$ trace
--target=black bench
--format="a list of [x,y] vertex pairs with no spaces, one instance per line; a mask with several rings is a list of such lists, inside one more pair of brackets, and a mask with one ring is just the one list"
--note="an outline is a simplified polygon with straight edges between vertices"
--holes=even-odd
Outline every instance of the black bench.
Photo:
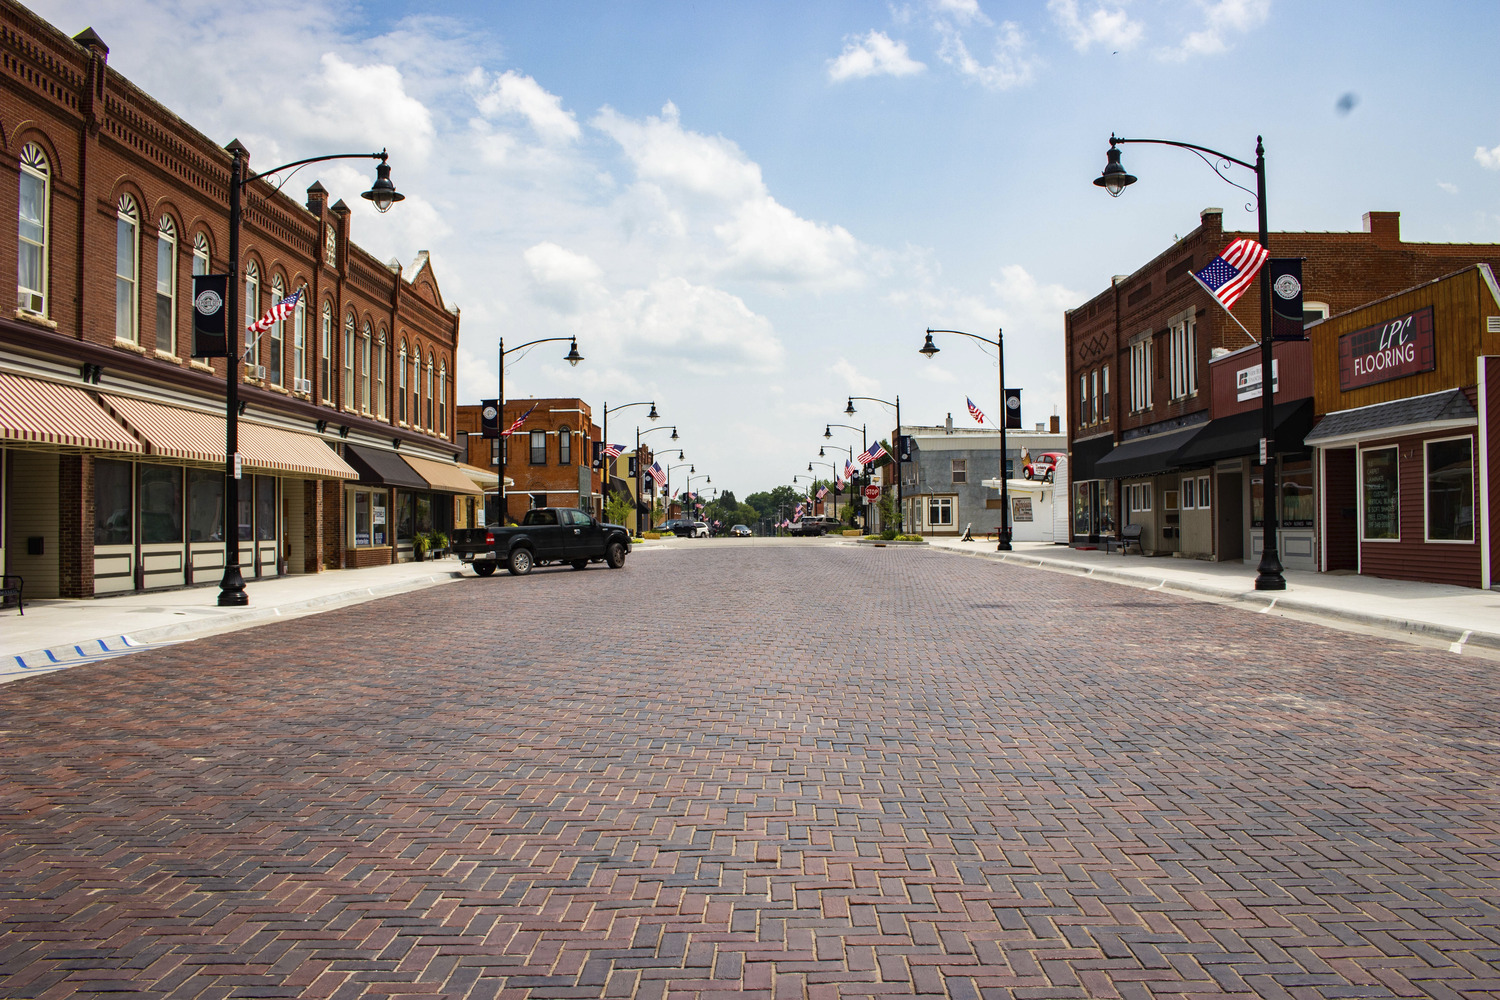
[[1118,547],[1123,555],[1127,554],[1129,546],[1134,543],[1139,554],[1143,554],[1140,540],[1143,526],[1138,523],[1131,523],[1123,527],[1118,538],[1106,540],[1106,552]]
[[6,607],[13,599],[21,615],[24,615],[23,590],[23,579],[20,575],[5,574],[0,576],[0,608]]

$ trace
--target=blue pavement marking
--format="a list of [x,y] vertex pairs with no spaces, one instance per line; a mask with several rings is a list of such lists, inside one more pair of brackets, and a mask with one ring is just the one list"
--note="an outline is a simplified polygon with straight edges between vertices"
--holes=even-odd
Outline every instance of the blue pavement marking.
[[175,644],[175,641],[152,643],[142,643],[131,640],[128,636],[120,635],[112,638],[91,640],[83,643],[13,655],[7,659],[11,662],[0,661],[0,674],[24,672],[50,672],[85,663],[95,662],[149,649]]

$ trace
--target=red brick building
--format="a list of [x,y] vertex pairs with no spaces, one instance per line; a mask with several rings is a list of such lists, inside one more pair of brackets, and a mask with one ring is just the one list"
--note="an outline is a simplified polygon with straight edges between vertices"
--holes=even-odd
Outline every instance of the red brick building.
[[[224,565],[225,363],[194,360],[191,341],[192,275],[226,272],[231,154],[109,68],[107,45],[89,29],[72,39],[11,0],[0,0],[0,46],[6,83],[0,94],[0,216],[17,221],[0,229],[0,271],[18,274],[18,298],[0,322],[0,566],[26,576],[28,596],[70,596],[217,581]],[[245,577],[388,562],[411,550],[411,535],[451,523],[454,496],[478,491],[454,463],[453,375],[460,317],[445,303],[425,251],[410,268],[377,260],[352,242],[351,210],[314,181],[301,203],[258,180],[245,188],[239,281],[246,319],[261,315],[275,299],[305,290],[296,312],[255,344],[243,367],[238,530]]]
[[[467,440],[467,464],[499,473],[503,454],[508,518],[518,521],[527,509],[544,506],[577,507],[591,513],[600,511],[600,475],[593,467],[594,444],[600,440],[600,429],[593,423],[591,406],[579,398],[528,398],[505,401],[500,428],[509,428],[517,419],[531,411],[524,424],[507,438],[482,438],[481,406],[473,405],[458,406],[455,418],[458,434]],[[485,500],[484,523],[491,524],[498,520],[495,496],[489,493]]]
[[[1215,421],[1239,417],[1258,406],[1258,385],[1234,385],[1237,378],[1259,380],[1259,355],[1250,338],[1188,274],[1206,266],[1231,240],[1257,235],[1223,230],[1220,209],[1205,209],[1199,227],[1134,272],[1115,278],[1110,287],[1065,315],[1074,544],[1098,544],[1128,523],[1141,524],[1144,552],[1258,562],[1260,555],[1259,511],[1264,500],[1258,456],[1259,428],[1247,436],[1219,423],[1210,434],[1219,441],[1184,463],[1185,449]],[[1399,212],[1366,213],[1363,232],[1274,232],[1268,235],[1272,257],[1301,257],[1305,321],[1310,324],[1479,261],[1500,262],[1500,245],[1408,243],[1400,239]],[[1311,423],[1298,401],[1311,398],[1311,347],[1285,342],[1276,346],[1278,374],[1273,390],[1279,422],[1274,498],[1282,506],[1280,551],[1287,568],[1316,568],[1312,454],[1300,439]],[[1253,289],[1237,302],[1234,316],[1254,335],[1260,335],[1259,296]],[[1314,343],[1322,334],[1315,324],[1307,330]],[[1219,386],[1220,410],[1215,412],[1213,386]]]

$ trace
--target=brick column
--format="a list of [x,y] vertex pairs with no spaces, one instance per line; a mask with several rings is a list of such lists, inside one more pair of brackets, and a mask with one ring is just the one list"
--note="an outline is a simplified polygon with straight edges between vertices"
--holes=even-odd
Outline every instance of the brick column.
[[304,557],[303,571],[307,573],[321,572],[324,567],[324,546],[323,501],[324,481],[315,479],[303,480],[304,499],[303,514]]
[[93,457],[86,455],[63,455],[59,461],[59,596],[70,598],[92,597],[94,593],[94,557],[93,546],[94,512]]

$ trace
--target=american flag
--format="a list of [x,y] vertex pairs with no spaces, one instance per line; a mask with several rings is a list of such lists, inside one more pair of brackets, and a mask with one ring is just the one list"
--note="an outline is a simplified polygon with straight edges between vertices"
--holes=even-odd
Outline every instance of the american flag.
[[1253,240],[1241,239],[1233,242],[1204,269],[1193,273],[1193,277],[1228,311],[1252,282],[1269,255],[1269,251]]
[[629,446],[617,444],[606,444],[603,449],[605,457],[612,458],[617,458],[627,450]]
[[838,472],[835,472],[834,479],[836,490],[842,490],[844,484],[844,480]]
[[857,471],[851,461],[846,460],[844,468],[844,476],[846,480],[851,480],[856,476]]
[[966,397],[966,401],[968,409],[970,415],[977,423],[982,424],[986,423],[985,417],[981,410],[973,403],[972,399]]
[[882,457],[890,457],[878,440],[866,450],[859,455],[857,459],[862,465],[870,465]]
[[660,487],[664,486],[666,481],[665,473],[658,462],[654,462],[647,472],[656,483]]
[[258,335],[270,330],[276,323],[282,321],[294,311],[302,295],[303,289],[299,288],[295,293],[274,303],[260,319],[246,326],[247,344],[253,344]]
[[536,408],[537,404],[533,404],[528,410],[515,420],[507,430],[503,432],[502,437],[511,435],[522,426]]
[[816,495],[817,499],[821,500],[825,497],[828,492],[828,488],[825,486],[819,488]]

